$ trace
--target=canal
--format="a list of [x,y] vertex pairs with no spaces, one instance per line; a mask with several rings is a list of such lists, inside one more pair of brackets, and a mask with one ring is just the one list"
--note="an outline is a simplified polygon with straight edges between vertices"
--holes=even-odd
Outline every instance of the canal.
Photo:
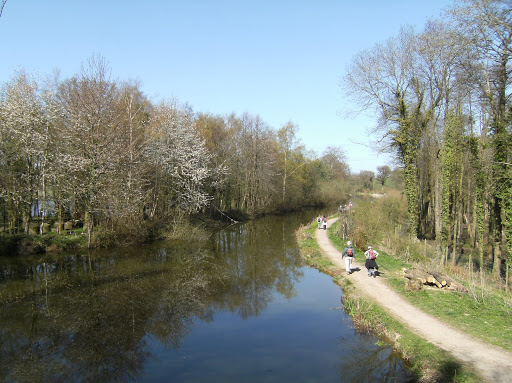
[[305,265],[301,260],[294,235],[299,226],[311,222],[316,215],[315,211],[278,217],[270,217],[232,226],[212,234],[209,240],[160,242],[146,246],[110,250],[80,251],[22,258],[0,257],[0,381],[10,382],[308,382],[408,382],[411,376],[404,363],[387,344],[370,335],[357,332],[340,305],[342,291],[329,277]]

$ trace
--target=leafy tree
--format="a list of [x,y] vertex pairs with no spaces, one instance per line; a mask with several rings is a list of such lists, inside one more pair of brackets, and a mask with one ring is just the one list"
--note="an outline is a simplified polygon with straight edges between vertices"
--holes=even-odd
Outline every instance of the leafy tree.
[[485,100],[491,120],[489,132],[492,137],[491,145],[494,151],[492,173],[493,197],[491,226],[493,242],[494,272],[499,273],[502,253],[505,249],[508,255],[507,274],[512,260],[512,223],[510,209],[512,194],[512,173],[510,165],[512,154],[510,146],[511,139],[510,122],[512,118],[510,105],[511,68],[512,15],[510,11],[512,7],[512,0],[465,0],[454,5],[450,11],[455,23],[455,27],[462,39],[471,49],[473,60],[465,62],[466,72],[478,87],[481,97]]
[[359,174],[360,183],[363,189],[369,190],[373,190],[373,181],[375,177],[375,173],[371,171],[361,171]]
[[451,241],[452,249],[452,262],[455,266],[458,234],[457,226],[461,223],[458,216],[462,217],[461,204],[463,168],[463,154],[460,148],[463,144],[463,123],[460,117],[450,116],[445,125],[443,151],[442,155],[443,163],[443,227],[442,238],[445,254],[444,261],[446,262],[448,258],[448,248]]
[[298,127],[290,121],[278,130],[277,135],[277,141],[280,158],[280,163],[282,179],[282,206],[285,207],[286,200],[287,202],[295,205],[298,201],[293,201],[300,193],[299,189],[296,196],[287,195],[287,185],[289,185],[289,180],[294,174],[298,176],[298,171],[306,162],[303,153],[304,147],[300,145],[300,141],[297,136]]
[[385,166],[381,166],[377,167],[377,171],[376,180],[381,184],[382,188],[383,188],[386,181],[391,175],[392,172],[390,167],[386,165]]

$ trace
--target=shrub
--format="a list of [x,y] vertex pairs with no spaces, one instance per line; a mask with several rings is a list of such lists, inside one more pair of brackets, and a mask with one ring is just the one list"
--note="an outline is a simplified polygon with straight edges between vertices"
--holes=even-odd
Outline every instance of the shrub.
[[391,192],[380,198],[370,197],[365,197],[358,200],[352,226],[351,237],[358,247],[363,248],[370,244],[376,245],[377,244],[401,231],[402,223],[407,221],[406,203],[405,199],[397,192]]

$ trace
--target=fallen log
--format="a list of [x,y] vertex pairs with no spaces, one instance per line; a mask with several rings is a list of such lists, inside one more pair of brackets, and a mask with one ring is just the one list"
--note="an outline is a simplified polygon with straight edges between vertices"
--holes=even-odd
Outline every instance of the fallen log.
[[432,270],[428,270],[428,274],[429,273],[433,276],[439,281],[440,281],[443,286],[449,286],[453,283],[454,283],[453,279],[452,279],[445,274],[443,273]]
[[458,291],[463,292],[467,291],[464,287],[457,283],[451,278],[445,274],[441,272],[436,271],[432,269],[426,270],[415,268],[414,267],[410,269],[403,269],[404,277],[410,280],[419,280],[422,284],[426,285],[435,286],[439,288],[447,288]]
[[433,280],[434,279],[433,283],[439,288],[443,288],[443,286],[441,282],[439,282],[434,276]]
[[429,276],[426,272],[421,270],[415,269],[404,269],[404,276],[409,279],[416,279],[420,280],[423,284],[427,284],[427,279]]

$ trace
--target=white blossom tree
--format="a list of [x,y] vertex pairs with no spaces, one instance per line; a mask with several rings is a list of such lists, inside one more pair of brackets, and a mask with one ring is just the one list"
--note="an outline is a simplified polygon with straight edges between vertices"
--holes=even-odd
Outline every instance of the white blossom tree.
[[148,143],[146,156],[154,171],[153,176],[152,203],[151,214],[154,215],[158,206],[164,204],[164,210],[177,209],[183,212],[193,212],[207,205],[212,197],[205,192],[205,187],[213,172],[209,165],[211,161],[211,155],[207,150],[204,143],[199,137],[197,132],[194,128],[191,111],[184,107],[178,105],[177,100],[169,103],[162,103],[156,107],[151,120],[151,137]]
[[0,151],[2,170],[0,196],[5,199],[10,216],[10,227],[15,226],[15,222],[21,215],[24,231],[28,233],[33,210],[37,211],[38,192],[44,194],[45,187],[43,184],[48,172],[50,159],[49,140],[49,122],[45,117],[43,104],[38,83],[24,72],[17,72],[10,83],[6,84],[0,107],[0,134],[1,138]]

